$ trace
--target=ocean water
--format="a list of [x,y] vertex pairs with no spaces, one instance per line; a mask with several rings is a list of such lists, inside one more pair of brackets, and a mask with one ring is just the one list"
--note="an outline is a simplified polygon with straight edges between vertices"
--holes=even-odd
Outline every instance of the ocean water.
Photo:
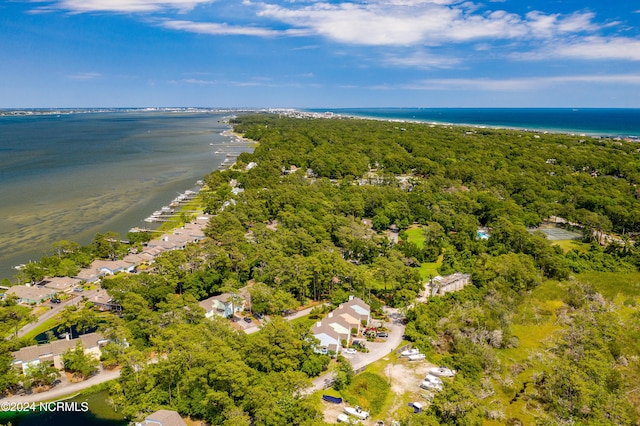
[[64,239],[86,244],[99,232],[116,231],[124,237],[131,227],[147,225],[143,219],[171,201],[180,192],[194,187],[197,180],[219,167],[228,153],[233,154],[253,150],[250,145],[220,133],[231,128],[224,121],[231,113],[172,111],[112,111],[103,112],[20,115],[0,115],[0,242],[0,278],[11,278],[15,272],[12,266],[38,259],[50,250],[52,242]]
[[603,136],[626,137],[640,137],[640,109],[558,108],[357,108],[345,109],[315,109],[307,111],[320,112],[331,112],[342,115],[380,119],[399,120],[475,125],[480,126],[563,132]]

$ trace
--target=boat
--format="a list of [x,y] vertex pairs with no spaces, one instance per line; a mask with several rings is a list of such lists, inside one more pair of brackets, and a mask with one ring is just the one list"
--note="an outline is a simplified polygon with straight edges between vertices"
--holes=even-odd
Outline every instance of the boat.
[[414,348],[413,349],[409,349],[402,352],[401,351],[401,356],[404,357],[408,357],[414,355],[420,354],[420,352],[418,349]]
[[426,380],[421,383],[420,388],[427,390],[437,391],[441,391],[442,389],[442,385],[440,384],[435,383]]
[[434,384],[441,385],[443,384],[442,380],[438,377],[434,376],[428,373],[424,380]]
[[366,411],[364,411],[358,406],[354,407],[346,407],[344,408],[344,412],[348,414],[363,420],[365,420],[369,417],[369,413]]
[[337,420],[338,423],[349,423],[349,417],[345,414],[342,413],[338,415]]
[[426,358],[425,354],[418,353],[418,354],[411,355],[407,358],[411,361],[416,361],[423,360]]
[[439,377],[452,377],[455,375],[455,371],[452,370],[448,368],[442,366],[438,367],[434,367],[428,370],[428,374]]

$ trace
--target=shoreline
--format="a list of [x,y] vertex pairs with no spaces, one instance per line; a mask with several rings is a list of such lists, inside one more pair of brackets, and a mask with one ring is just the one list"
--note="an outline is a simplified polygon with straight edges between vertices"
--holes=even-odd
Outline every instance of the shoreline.
[[[403,123],[423,124],[445,126],[465,127],[483,129],[523,131],[528,133],[555,134],[590,137],[596,139],[624,140],[630,142],[640,142],[640,130],[635,134],[623,133],[619,131],[608,132],[579,129],[539,127],[533,126],[524,126],[501,124],[486,124],[462,122],[442,121],[426,118],[422,119],[414,118],[398,118],[367,115],[366,113],[358,114],[350,114],[348,110],[352,108],[339,108],[333,109],[329,108],[323,113],[315,109],[286,110],[284,114],[290,113],[306,114],[313,118],[319,118],[338,119],[342,118],[363,119]],[[433,108],[437,110],[509,110],[557,110],[565,112],[572,112],[580,110],[629,111],[640,111],[638,108],[581,108],[577,109],[571,108],[449,108]],[[386,110],[401,111],[405,108],[380,108],[381,115]],[[415,110],[428,110],[428,108],[415,108]],[[366,110],[373,110],[376,108],[362,108]],[[327,113],[332,114],[327,117]]]

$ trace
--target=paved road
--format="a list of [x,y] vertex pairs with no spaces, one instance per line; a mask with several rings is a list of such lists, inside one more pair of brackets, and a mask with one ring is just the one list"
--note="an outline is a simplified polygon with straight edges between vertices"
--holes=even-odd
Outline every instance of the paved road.
[[90,290],[79,293],[80,292],[72,292],[73,297],[58,304],[54,304],[50,302],[45,303],[43,306],[50,306],[51,309],[38,317],[37,321],[26,325],[19,330],[17,336],[21,337],[35,328],[45,321],[53,317],[63,310],[65,306],[78,305],[83,301],[83,297],[90,298],[95,295],[101,290]]
[[[383,325],[390,329],[389,336],[385,341],[379,342],[366,342],[366,346],[370,351],[367,353],[358,352],[354,355],[342,354],[350,361],[354,370],[360,369],[388,355],[401,344],[405,329],[405,326],[402,321],[402,316],[396,309],[385,307],[385,311],[391,320]],[[324,389],[330,386],[333,378],[332,373],[328,372],[312,381],[313,386],[305,391],[309,394]]]

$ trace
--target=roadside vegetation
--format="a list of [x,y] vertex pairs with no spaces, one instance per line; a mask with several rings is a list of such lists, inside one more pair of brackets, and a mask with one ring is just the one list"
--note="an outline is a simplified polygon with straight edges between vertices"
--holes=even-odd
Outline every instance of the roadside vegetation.
[[[114,406],[129,419],[140,419],[159,408],[173,408],[183,415],[221,425],[318,425],[323,417],[318,399],[304,396],[311,379],[332,367],[341,394],[351,403],[358,404],[387,419],[401,419],[405,425],[554,424],[633,424],[638,421],[640,367],[639,282],[640,251],[633,242],[640,231],[640,207],[636,185],[640,184],[640,154],[633,143],[567,135],[348,119],[314,120],[262,115],[243,115],[234,120],[235,131],[259,142],[253,153],[242,153],[232,169],[212,172],[203,179],[210,190],[202,195],[202,210],[212,215],[204,242],[161,254],[141,273],[104,278],[102,285],[123,308],[123,314],[96,321],[87,305],[65,315],[64,327],[86,328],[93,323],[112,343],[103,362],[123,368],[121,378],[108,386]],[[286,310],[322,300],[336,306],[353,294],[365,300],[376,310],[386,304],[406,311],[406,338],[434,363],[457,370],[456,378],[427,400],[423,414],[411,414],[404,403],[415,396],[390,387],[383,368],[352,376],[344,364],[332,365],[327,356],[316,353],[309,327],[315,314],[290,324],[277,316]],[[62,241],[40,262],[22,272],[27,281],[44,274],[69,274],[95,257],[115,260],[130,250],[115,234],[98,235],[89,248]],[[211,295],[248,288],[254,301],[253,311],[272,315],[259,333],[248,336],[223,319],[207,320],[197,302]],[[416,302],[428,279],[457,272],[470,273],[473,281],[461,291]],[[583,236],[580,242],[550,242],[536,227],[552,215]],[[0,386],[9,393],[23,380],[10,369],[10,351],[24,343],[7,339],[0,355]],[[17,306],[8,302],[5,335],[29,319]],[[479,238],[478,229],[487,230],[488,239]]]

